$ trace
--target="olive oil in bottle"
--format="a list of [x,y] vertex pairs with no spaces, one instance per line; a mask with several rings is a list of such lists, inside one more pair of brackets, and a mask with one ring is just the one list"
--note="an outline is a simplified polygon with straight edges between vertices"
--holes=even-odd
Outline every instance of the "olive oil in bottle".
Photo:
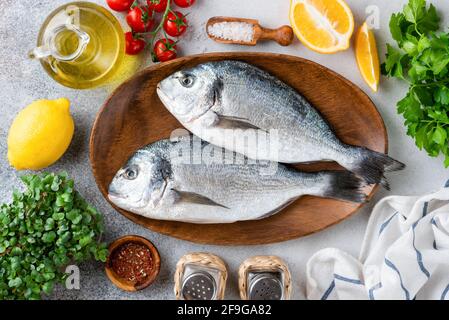
[[119,22],[108,10],[98,5],[87,2],[74,2],[63,6],[54,11],[47,19],[41,29],[38,39],[38,47],[29,53],[31,58],[40,60],[44,68],[51,77],[61,84],[71,88],[82,89],[92,88],[104,84],[111,80],[119,69],[125,55],[125,45],[124,34]]

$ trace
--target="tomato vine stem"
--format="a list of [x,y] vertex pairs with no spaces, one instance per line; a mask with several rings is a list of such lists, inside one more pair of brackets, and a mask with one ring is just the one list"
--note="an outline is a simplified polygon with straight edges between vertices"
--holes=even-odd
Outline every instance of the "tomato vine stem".
[[[171,10],[171,0],[167,0],[167,5],[164,12],[161,20],[158,26],[154,30],[147,33],[151,36],[150,43],[146,46],[150,48],[153,62],[155,62],[153,57],[155,57],[153,48],[156,37],[163,27],[164,23],[167,18],[168,15]],[[166,37],[167,39],[167,37],[164,31],[165,38]]]

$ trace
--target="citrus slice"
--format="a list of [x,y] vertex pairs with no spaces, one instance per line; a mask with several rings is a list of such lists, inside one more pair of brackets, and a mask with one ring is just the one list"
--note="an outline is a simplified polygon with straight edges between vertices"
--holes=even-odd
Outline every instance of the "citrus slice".
[[358,66],[362,76],[371,89],[375,92],[377,92],[378,88],[380,72],[380,67],[375,37],[373,31],[369,29],[366,21],[360,28],[357,32],[355,40],[355,53]]
[[350,41],[354,28],[354,19],[351,10],[344,0],[291,0],[290,13],[290,21],[295,34],[304,45],[313,50],[322,53],[333,53],[347,49],[350,45]]

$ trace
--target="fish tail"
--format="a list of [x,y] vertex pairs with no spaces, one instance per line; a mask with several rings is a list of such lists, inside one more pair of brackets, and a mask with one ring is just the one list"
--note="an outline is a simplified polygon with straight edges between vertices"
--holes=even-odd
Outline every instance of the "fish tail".
[[365,185],[363,180],[352,173],[348,171],[330,171],[321,173],[325,178],[326,184],[322,196],[351,202],[362,203],[366,201],[366,196],[362,189]]
[[345,167],[364,179],[367,184],[377,184],[379,183],[388,190],[390,190],[389,184],[387,180],[384,176],[385,172],[390,172],[403,170],[406,165],[392,158],[385,154],[377,152],[361,147],[357,149],[357,154],[356,161],[352,160],[351,164]]

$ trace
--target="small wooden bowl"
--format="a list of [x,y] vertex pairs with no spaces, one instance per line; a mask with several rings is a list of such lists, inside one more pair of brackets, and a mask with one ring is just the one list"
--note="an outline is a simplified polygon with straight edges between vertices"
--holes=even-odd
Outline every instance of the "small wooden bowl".
[[[109,247],[109,254],[108,258],[106,262],[105,270],[107,275],[111,282],[119,288],[125,291],[134,292],[141,290],[147,287],[153,283],[158,275],[160,271],[160,266],[161,262],[159,253],[155,246],[148,240],[140,236],[134,235],[129,235],[120,238],[111,243]],[[143,245],[150,249],[152,256],[154,264],[153,271],[148,277],[145,282],[137,285],[129,282],[119,277],[115,272],[112,267],[112,260],[111,258],[114,251],[122,245],[127,243],[135,243]]]

